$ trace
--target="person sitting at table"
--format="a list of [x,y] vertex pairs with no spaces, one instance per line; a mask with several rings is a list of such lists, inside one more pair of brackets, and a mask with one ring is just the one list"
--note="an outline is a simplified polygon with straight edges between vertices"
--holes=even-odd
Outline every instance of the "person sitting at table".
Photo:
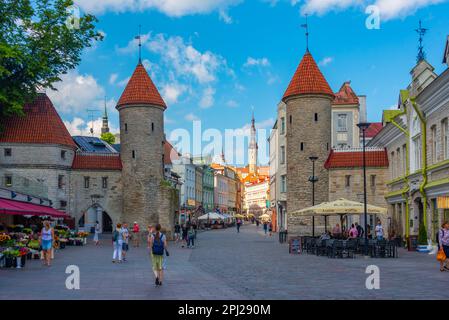
[[330,240],[331,238],[331,233],[328,231],[324,233],[320,236],[319,240]]
[[338,238],[341,237],[342,232],[340,227],[338,223],[337,223],[335,227],[332,230],[332,235],[334,238]]
[[349,231],[349,237],[350,239],[354,239],[358,237],[358,233],[357,229],[354,224],[352,224],[351,229]]

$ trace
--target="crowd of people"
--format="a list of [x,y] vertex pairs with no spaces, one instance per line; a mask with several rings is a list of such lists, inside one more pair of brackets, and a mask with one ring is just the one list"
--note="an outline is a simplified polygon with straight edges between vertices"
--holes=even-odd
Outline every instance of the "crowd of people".
[[[355,222],[348,228],[341,228],[339,224],[336,224],[332,230],[333,231],[327,231],[319,237],[320,239],[325,240],[333,238],[334,239],[348,239],[365,238],[365,231],[362,226]],[[367,227],[367,238],[370,239],[384,240],[384,229],[381,220],[379,219],[375,228],[374,229],[374,236],[372,233],[369,224]]]

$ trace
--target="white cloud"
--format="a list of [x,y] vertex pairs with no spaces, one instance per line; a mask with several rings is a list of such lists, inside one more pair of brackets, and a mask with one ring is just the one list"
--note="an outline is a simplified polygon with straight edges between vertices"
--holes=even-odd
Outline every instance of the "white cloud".
[[319,65],[325,67],[331,63],[332,61],[333,63],[333,57],[326,57],[322,59],[319,63]]
[[100,0],[96,1],[90,0],[75,0],[76,3],[84,10],[90,13],[98,14],[108,11],[118,12],[135,11],[142,11],[150,9],[154,9],[172,17],[178,17],[195,14],[205,14],[213,11],[222,10],[241,2],[244,0]]
[[162,87],[162,91],[161,93],[165,102],[169,104],[173,103],[177,103],[180,96],[187,90],[186,86],[174,83],[168,84],[167,84]]
[[164,120],[165,124],[172,124],[176,123],[176,121],[170,117],[168,117],[168,116],[164,114]]
[[200,120],[199,117],[192,113],[190,113],[185,116],[185,120],[190,121],[195,121]]
[[[301,12],[304,13],[322,15],[332,11],[338,11],[347,9],[351,7],[358,7],[364,10],[366,6],[374,4],[379,7],[381,16],[382,19],[387,20],[404,17],[414,13],[419,9],[431,5],[445,2],[448,0],[376,0],[373,4],[372,0],[305,0],[305,2],[301,8]],[[292,5],[296,5],[300,1],[295,0],[291,0]]]
[[228,14],[227,10],[222,9],[220,10],[219,11],[219,16],[220,20],[224,21],[227,24],[232,24],[233,22],[233,21],[232,17]]
[[265,67],[270,65],[270,63],[268,59],[264,57],[265,58],[261,58],[257,59],[252,57],[248,57],[246,62],[244,65],[244,67],[258,66],[262,66]]
[[211,87],[208,87],[203,90],[203,94],[202,97],[200,101],[200,107],[204,109],[212,107],[214,103],[214,99],[215,89]]
[[79,74],[78,71],[73,71],[61,76],[62,81],[55,84],[57,91],[49,90],[47,93],[59,112],[67,114],[77,114],[81,112],[85,113],[87,109],[92,109],[92,107],[104,101],[105,90],[92,75],[86,74]]
[[130,76],[128,77],[123,79],[118,82],[117,85],[121,87],[125,87],[128,83],[131,77]]
[[223,69],[228,69],[224,58],[209,51],[201,52],[192,46],[191,44],[185,43],[184,39],[178,36],[167,37],[162,34],[158,34],[148,39],[146,46],[151,52],[159,54],[163,62],[174,70],[177,76],[192,77],[197,81],[202,84],[211,82],[216,80],[218,72]]
[[[83,135],[91,135],[90,130],[93,125],[93,132],[94,136],[98,137],[101,135],[102,119],[101,117],[93,121],[86,121],[76,116],[72,121],[64,121],[65,126],[66,126],[69,132],[72,136]],[[114,134],[119,133],[119,129],[117,127],[113,126],[109,123],[110,132]]]
[[[256,121],[255,125],[256,129],[271,129],[273,126],[275,122],[274,118],[269,118],[258,122]],[[246,132],[247,131],[251,128],[251,123],[247,123],[242,127],[240,129]]]
[[116,79],[117,81],[118,75],[117,73],[112,73],[109,78],[109,82],[112,86],[113,84],[114,86]]
[[238,102],[235,102],[237,101],[230,99],[232,100],[227,101],[226,104],[229,108],[237,108],[239,106]]

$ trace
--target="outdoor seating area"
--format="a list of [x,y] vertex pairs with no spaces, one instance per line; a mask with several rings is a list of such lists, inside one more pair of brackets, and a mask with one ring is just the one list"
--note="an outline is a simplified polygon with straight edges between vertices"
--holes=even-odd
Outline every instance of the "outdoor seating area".
[[302,252],[308,254],[313,254],[319,256],[325,256],[329,258],[356,258],[357,255],[362,256],[367,255],[373,258],[398,258],[398,246],[396,241],[388,240],[377,240],[369,239],[367,248],[365,250],[365,239],[361,238],[349,239],[345,240],[341,239],[333,239],[323,240],[317,237],[302,237]]

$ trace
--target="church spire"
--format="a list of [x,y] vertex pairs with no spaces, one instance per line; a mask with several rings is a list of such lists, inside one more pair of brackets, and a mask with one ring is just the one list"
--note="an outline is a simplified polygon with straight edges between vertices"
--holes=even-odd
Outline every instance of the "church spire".
[[256,136],[255,119],[254,114],[254,110],[253,108],[252,115],[250,134],[250,138],[248,150],[248,155],[249,173],[252,174],[256,174],[257,168],[257,153],[258,149]]
[[101,132],[102,134],[110,132],[109,125],[108,127],[108,122],[107,105],[106,97],[105,95],[104,106],[104,112],[102,120],[102,125]]
[[419,42],[417,59],[417,63],[422,62],[420,61],[425,60],[426,56],[423,45],[423,38],[426,33],[429,30],[427,29],[422,27],[422,22],[420,19],[419,24],[419,28],[414,30],[418,33],[419,37]]

